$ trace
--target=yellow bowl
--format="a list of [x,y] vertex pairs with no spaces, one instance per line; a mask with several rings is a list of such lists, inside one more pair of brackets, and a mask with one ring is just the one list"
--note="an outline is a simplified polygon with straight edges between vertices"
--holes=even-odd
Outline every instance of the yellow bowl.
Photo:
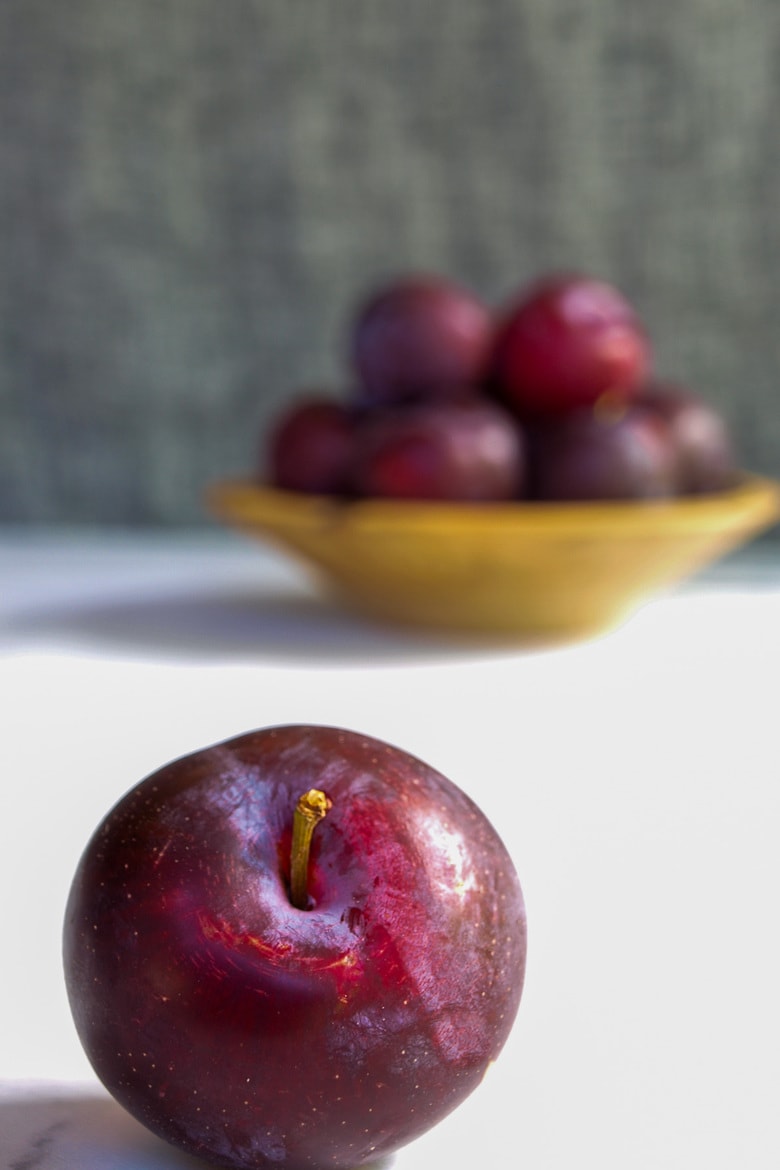
[[772,525],[780,515],[780,483],[745,474],[733,489],[715,494],[655,502],[541,503],[468,504],[374,500],[349,501],[274,490],[244,479],[218,483],[208,491],[207,506],[219,520],[252,536],[268,539],[313,567],[357,608],[381,619],[431,628],[548,639],[588,636],[618,624],[654,594],[673,585]]

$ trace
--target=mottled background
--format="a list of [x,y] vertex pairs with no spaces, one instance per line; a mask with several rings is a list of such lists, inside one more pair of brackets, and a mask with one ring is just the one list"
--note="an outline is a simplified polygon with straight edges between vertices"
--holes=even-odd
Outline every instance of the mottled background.
[[202,522],[202,488],[211,479],[252,465],[258,436],[281,401],[304,386],[345,386],[344,325],[356,298],[373,282],[409,268],[449,273],[496,302],[543,268],[578,267],[615,281],[634,300],[655,339],[658,368],[700,388],[727,414],[748,467],[775,475],[780,469],[778,396],[780,7],[774,0],[468,0],[127,0],[0,0],[0,521],[31,523],[170,525]]

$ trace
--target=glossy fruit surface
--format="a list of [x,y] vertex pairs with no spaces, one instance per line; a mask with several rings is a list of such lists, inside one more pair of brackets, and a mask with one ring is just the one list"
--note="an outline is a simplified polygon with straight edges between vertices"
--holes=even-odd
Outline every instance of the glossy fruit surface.
[[357,495],[365,497],[385,497],[398,499],[482,501],[516,498],[522,491],[525,479],[525,455],[524,438],[518,426],[506,412],[486,402],[478,404],[426,404],[376,414],[364,427],[360,435],[353,483]]
[[334,400],[311,396],[295,402],[278,418],[268,441],[268,451],[261,470],[278,488],[312,493],[339,494],[349,489],[353,448],[354,418],[347,406]]
[[373,405],[386,405],[413,400],[450,399],[477,385],[484,374],[492,335],[492,317],[484,305],[468,291],[440,277],[418,277],[403,280],[379,290],[359,309],[352,327],[352,357],[358,380],[358,396],[361,402]]
[[645,411],[629,408],[615,413],[583,408],[536,429],[532,442],[532,492],[537,499],[556,501],[646,499],[669,497],[676,491],[676,460],[665,425]]
[[[99,1077],[118,1101],[154,1132],[186,1151],[226,1167],[351,1167],[388,1153],[428,1129],[476,1087],[509,1033],[521,996],[525,956],[525,912],[515,869],[495,831],[470,799],[443,776],[403,751],[371,738],[333,728],[294,726],[257,731],[180,759],[147,778],[123,798],[97,829],[78,866],[66,912],[64,956],[68,992],[79,1036]],[[333,804],[315,833],[308,871],[309,909],[295,909],[288,893],[292,812],[301,794],[316,784]]]
[[637,316],[622,294],[611,285],[585,276],[551,275],[534,284],[508,311],[497,333],[492,361],[492,375],[498,395],[522,414],[543,415],[555,414],[595,403],[605,393],[615,401],[627,401],[635,395],[647,372],[650,359],[648,342]]
[[724,417],[700,396],[686,389],[668,385],[656,385],[642,394],[638,402],[666,423],[677,460],[677,491],[681,494],[695,494],[723,490],[732,486],[737,476],[737,466],[731,434]]

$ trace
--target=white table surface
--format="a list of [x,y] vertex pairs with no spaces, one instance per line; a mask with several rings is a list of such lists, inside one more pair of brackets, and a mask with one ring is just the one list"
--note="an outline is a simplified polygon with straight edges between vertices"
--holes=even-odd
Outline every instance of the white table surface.
[[337,724],[384,738],[426,759],[472,795],[501,831],[522,877],[529,915],[529,973],[517,1023],[503,1054],[478,1091],[440,1126],[396,1156],[396,1170],[518,1166],[541,1170],[776,1170],[780,1163],[780,786],[777,676],[780,659],[780,544],[757,545],[646,607],[621,628],[591,642],[545,650],[467,645],[382,628],[335,609],[282,557],[222,534],[33,533],[0,531],[0,686],[4,715],[0,747],[0,886],[4,924],[0,989],[0,1169],[17,1170],[159,1170],[192,1164],[137,1127],[99,1088],[80,1049],[64,996],[59,935],[66,894],[79,855],[97,821],[126,789],[171,758],[255,727],[292,722]]

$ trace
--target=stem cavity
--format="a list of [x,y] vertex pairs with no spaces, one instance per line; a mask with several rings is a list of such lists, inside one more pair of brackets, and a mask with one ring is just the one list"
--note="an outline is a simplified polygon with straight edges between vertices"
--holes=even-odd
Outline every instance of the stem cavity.
[[311,789],[299,798],[294,814],[291,851],[290,892],[291,903],[298,909],[306,910],[309,904],[308,885],[308,871],[311,846],[314,830],[319,822],[327,815],[332,803],[325,793],[317,789]]

